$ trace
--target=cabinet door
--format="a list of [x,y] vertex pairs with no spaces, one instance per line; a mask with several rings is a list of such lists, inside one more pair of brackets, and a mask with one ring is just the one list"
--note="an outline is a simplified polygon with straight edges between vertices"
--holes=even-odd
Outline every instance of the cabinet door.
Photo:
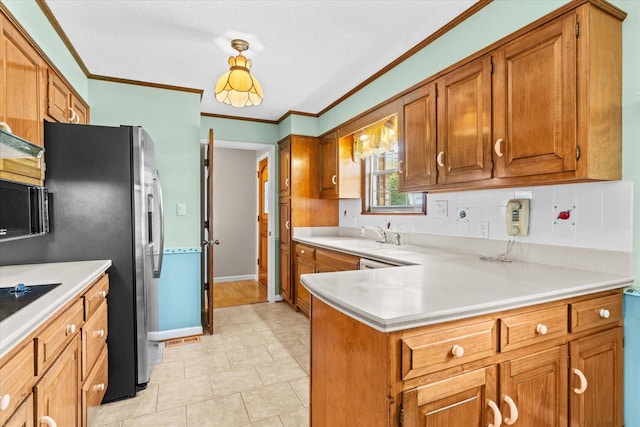
[[81,415],[80,392],[81,388],[79,355],[80,356],[79,336],[78,333],[35,387],[36,405],[36,424],[41,426],[43,415],[52,418],[60,426],[81,426]]
[[87,106],[79,99],[75,95],[71,94],[71,100],[70,104],[73,111],[76,115],[76,119],[72,123],[79,124],[89,124],[89,110]]
[[279,222],[280,244],[288,246],[290,244],[291,234],[291,203],[289,198],[281,198],[279,204]]
[[404,426],[409,427],[450,427],[454,426],[477,427],[483,427],[496,422],[500,417],[496,401],[496,374],[497,370],[495,366],[492,366],[473,371],[418,388],[403,392],[402,401],[403,408]]
[[435,166],[436,148],[436,95],[435,84],[431,83],[420,88],[403,98],[403,107],[400,120],[400,133],[398,142],[399,174],[399,188],[400,192],[420,191],[429,186],[436,184],[437,171]]
[[[500,364],[500,389],[502,413],[505,421],[517,418],[517,427],[567,427],[567,346],[564,345]],[[517,417],[508,402],[506,398],[510,398],[517,409]]]
[[571,377],[569,392],[570,396],[570,410],[571,418],[570,423],[571,427],[623,426],[623,349],[622,345],[623,335],[622,328],[615,328],[570,343]]
[[304,286],[300,280],[300,276],[303,274],[310,274],[315,273],[315,264],[301,257],[297,257],[296,262],[295,276],[296,278],[296,288],[295,292],[296,296],[296,306],[303,312],[308,315],[309,314],[310,300],[310,293]]
[[43,96],[43,74],[42,59],[35,50],[13,24],[5,16],[0,16],[0,20],[2,32],[0,42],[0,100],[0,121],[4,121],[10,126],[13,133],[35,144],[42,146],[43,142],[42,109],[40,103]]
[[280,197],[289,197],[291,194],[291,168],[291,142],[289,138],[279,144],[279,193]]
[[438,92],[437,145],[436,162],[438,166],[438,183],[442,184],[474,181],[491,178],[492,169],[491,148],[491,57],[485,56],[454,70],[437,81]]
[[576,100],[576,56],[575,13],[552,22],[517,39],[495,52],[494,95],[494,146],[497,177],[513,177],[574,171],[576,167],[576,131],[577,123]]
[[293,300],[293,296],[291,290],[291,257],[289,247],[288,245],[284,245],[280,244],[280,294],[287,303],[292,304]]
[[2,425],[5,427],[34,427],[34,415],[33,398],[33,394],[30,394],[28,397],[19,407],[5,424]]
[[53,71],[50,68],[47,73],[47,115],[58,122],[66,123],[70,122],[73,117],[70,103],[71,91],[62,79]]
[[319,174],[320,196],[322,198],[338,198],[338,140],[336,134],[332,133],[320,139],[319,146],[319,160],[320,170]]

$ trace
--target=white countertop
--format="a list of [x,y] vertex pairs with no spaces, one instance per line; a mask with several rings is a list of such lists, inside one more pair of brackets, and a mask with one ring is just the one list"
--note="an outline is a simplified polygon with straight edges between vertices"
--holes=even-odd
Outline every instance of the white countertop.
[[320,237],[295,237],[297,241],[349,253],[367,258],[410,265],[378,269],[302,275],[301,282],[313,295],[341,312],[382,332],[389,332],[464,318],[607,290],[620,288],[633,284],[633,278],[628,276],[516,261],[506,263],[481,260],[479,256],[445,251],[426,247],[385,245],[369,240],[343,237],[324,236]]
[[40,297],[23,309],[18,311],[0,322],[0,358],[42,324],[50,315],[54,313],[64,305],[72,298],[78,295],[93,279],[106,271],[112,265],[111,260],[96,260],[94,261],[86,261],[55,263],[16,265],[0,267],[0,288],[12,287],[22,283],[29,285],[60,283],[57,287]]

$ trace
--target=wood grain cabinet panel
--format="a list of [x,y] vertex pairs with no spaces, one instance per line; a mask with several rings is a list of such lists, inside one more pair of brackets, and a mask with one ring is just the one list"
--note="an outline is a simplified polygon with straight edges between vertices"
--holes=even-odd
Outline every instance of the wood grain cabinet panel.
[[290,197],[291,193],[291,143],[290,139],[288,139],[279,144],[279,196],[282,197]]
[[33,398],[33,394],[30,393],[28,397],[20,406],[14,413],[12,417],[5,423],[2,424],[2,426],[7,427],[34,427],[34,413]]
[[0,397],[8,396],[9,400],[9,404],[5,410],[0,411],[0,425],[4,425],[4,423],[21,402],[30,394],[35,380],[35,364],[33,343],[29,342],[0,368]]
[[60,352],[75,336],[79,334],[84,322],[84,310],[82,300],[78,300],[53,321],[36,337],[37,365],[37,374],[40,375],[51,365]]
[[73,91],[61,77],[52,69],[48,69],[47,74],[47,115],[55,121],[62,123],[88,124],[88,106],[75,95]]
[[332,271],[347,271],[359,269],[359,263],[360,259],[359,257],[343,253],[318,248],[315,252],[316,269],[319,273],[322,266],[330,267]]
[[108,335],[107,308],[107,303],[101,305],[97,310],[85,324],[82,329],[82,379],[86,380],[90,370],[93,368],[100,354],[105,347]]
[[108,354],[106,344],[102,350],[97,360],[95,368],[85,382],[82,388],[82,401],[83,427],[94,425],[91,421],[94,417],[97,408],[101,403],[108,386]]
[[103,274],[98,280],[84,295],[84,315],[85,321],[89,319],[101,304],[106,301],[109,290],[109,278],[108,274]]
[[623,299],[621,295],[613,295],[575,303],[570,305],[571,325],[571,332],[577,332],[603,326],[609,324],[615,324],[619,322],[623,319]]
[[353,140],[351,135],[339,138],[335,131],[321,137],[319,143],[319,184],[320,198],[332,199],[349,198],[359,198],[361,193],[361,162],[355,160],[353,156]]
[[566,305],[520,314],[512,316],[502,317],[500,321],[500,351],[504,352],[560,337],[568,334],[568,310]]

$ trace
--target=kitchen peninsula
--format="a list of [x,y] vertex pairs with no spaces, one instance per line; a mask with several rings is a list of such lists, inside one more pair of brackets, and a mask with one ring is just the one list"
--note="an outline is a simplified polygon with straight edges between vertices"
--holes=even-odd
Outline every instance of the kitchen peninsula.
[[4,266],[0,267],[0,291],[5,291],[22,283],[30,285],[54,284],[54,288],[0,322],[0,423],[4,426],[33,425],[35,420],[37,425],[87,426],[87,409],[100,404],[107,386],[107,297],[109,290],[109,279],[106,271],[111,265],[111,260],[87,261]]
[[579,419],[622,420],[622,288],[634,282],[630,276],[524,262],[497,262],[481,260],[478,255],[441,251],[430,248],[380,246],[362,250],[345,238],[312,237],[300,239],[306,243],[348,252],[372,259],[415,265],[301,276],[301,281],[311,294],[311,425],[405,425],[488,425],[502,419],[513,421],[519,417],[526,425],[551,426],[584,425]]

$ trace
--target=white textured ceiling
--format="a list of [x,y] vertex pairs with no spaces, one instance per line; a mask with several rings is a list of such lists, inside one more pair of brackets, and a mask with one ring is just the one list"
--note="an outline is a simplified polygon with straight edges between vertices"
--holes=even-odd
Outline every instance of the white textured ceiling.
[[[95,0],[45,0],[49,7],[91,74],[204,90],[201,105],[201,112],[275,121],[291,110],[316,114],[399,57],[474,4],[478,0],[399,0],[369,1],[357,0],[329,1],[299,0],[295,1]],[[252,73],[262,84],[265,99],[259,107],[237,108],[218,103],[214,98],[213,87],[219,76],[228,70],[227,57],[236,53],[229,45],[232,38],[243,38],[251,44],[245,55],[253,61]]]

